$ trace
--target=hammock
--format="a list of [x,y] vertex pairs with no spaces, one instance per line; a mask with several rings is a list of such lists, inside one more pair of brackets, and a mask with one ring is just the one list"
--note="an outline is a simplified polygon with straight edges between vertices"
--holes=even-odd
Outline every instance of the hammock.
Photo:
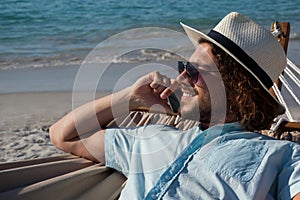
[[[279,101],[286,109],[285,116],[281,116],[276,119],[275,118],[275,122],[271,128],[271,132],[276,133],[276,138],[281,138],[280,134],[289,134],[291,138],[294,135],[298,136],[298,138],[294,138],[294,141],[300,143],[299,134],[293,131],[300,131],[300,124],[299,119],[295,119],[292,114],[291,109],[296,109],[296,111],[300,112],[300,102],[299,98],[300,86],[300,79],[299,81],[300,73],[300,69],[292,61],[287,58],[287,65],[283,73],[279,77],[278,81],[273,85],[271,93],[272,91]],[[290,29],[290,24],[287,22],[273,22],[271,28],[271,32],[278,40],[285,51],[287,53],[289,37]],[[292,101],[288,97],[292,97],[292,98],[297,105],[290,108],[287,101]],[[281,91],[285,89],[289,95],[284,97]],[[288,131],[293,133],[284,133]]]
[[[115,170],[107,168],[101,164],[97,164],[85,159],[70,155],[59,156],[0,164],[0,199],[5,200],[24,199],[63,200],[86,199],[91,200],[96,199],[98,200],[117,199],[126,182],[126,178]],[[294,119],[283,95],[281,95],[281,90],[285,88],[288,91],[299,106],[300,102],[296,92],[287,80],[290,79],[300,89],[300,83],[299,79],[300,71],[298,67],[288,60],[288,65],[284,72],[274,86],[273,91],[279,100],[286,108],[286,115],[287,119],[278,117],[277,122],[267,134],[278,139],[286,139],[300,143],[300,137],[299,133],[295,133],[292,137],[282,137],[286,131],[300,131],[300,123]],[[121,117],[110,123],[111,126],[117,124],[123,127],[127,127],[138,126],[148,124],[162,124],[171,125],[184,130],[199,125],[199,122],[188,120],[183,120],[177,116],[173,116],[157,113],[152,113],[141,111],[135,111],[126,116]],[[287,46],[289,31],[289,23],[273,23],[272,28],[273,33],[286,50]]]
[[[300,87],[300,82],[299,78],[291,71],[294,70],[300,77],[300,69],[288,59],[287,60],[287,65],[284,71],[284,74],[288,76],[298,87],[299,89]],[[286,113],[285,113],[289,121],[293,122],[298,121],[294,119],[288,106],[286,102],[277,85],[275,84],[273,87],[274,91],[280,102],[281,103],[285,106],[286,110]],[[279,78],[279,79],[282,84],[287,90],[293,98],[298,105],[299,107],[300,105],[300,101],[298,97],[296,96],[295,91],[287,81],[284,75],[282,73]]]
[[[297,105],[292,107],[295,109],[296,107],[296,111],[300,112],[300,101],[297,95],[297,89],[299,95],[300,83],[299,79],[300,75],[300,69],[287,58],[287,65],[285,69],[283,74],[281,74],[278,80],[280,84],[281,88],[275,83],[272,88],[276,96],[281,104],[285,107],[286,111],[284,116],[279,117],[275,119],[275,123],[273,124],[268,132],[263,133],[267,135],[279,139],[289,140],[300,144],[300,124],[299,119],[295,119],[292,114],[291,109],[288,105],[287,100],[288,97],[284,97],[279,89],[283,90],[284,88]],[[291,86],[291,82],[290,84],[287,80],[288,78],[297,88]],[[291,99],[288,100],[291,101]]]

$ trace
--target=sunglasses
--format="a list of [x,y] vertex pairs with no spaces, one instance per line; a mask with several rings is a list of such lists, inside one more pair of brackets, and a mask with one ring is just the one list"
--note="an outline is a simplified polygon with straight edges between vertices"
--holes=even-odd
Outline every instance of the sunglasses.
[[180,75],[183,71],[187,70],[186,71],[188,76],[193,84],[196,84],[198,82],[199,74],[200,74],[197,68],[198,67],[196,67],[190,62],[186,62],[186,64],[182,61],[178,61],[178,71]]

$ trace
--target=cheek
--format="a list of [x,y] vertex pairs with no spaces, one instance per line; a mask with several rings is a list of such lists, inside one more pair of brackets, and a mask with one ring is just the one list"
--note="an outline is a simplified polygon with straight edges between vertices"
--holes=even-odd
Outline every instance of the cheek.
[[217,81],[212,82],[209,84],[207,89],[209,92],[207,99],[209,98],[212,105],[215,106],[219,105],[223,105],[225,100],[226,100],[226,95],[225,88],[223,84],[224,83],[219,80],[215,80]]
[[184,98],[186,99],[181,99],[181,113],[194,112],[199,110],[199,97],[197,96],[193,96],[195,97]]
[[204,96],[205,100],[208,100],[217,102],[221,100],[223,101],[226,97],[225,93],[226,95],[224,84],[220,74],[214,74],[212,75],[208,75],[204,77],[203,77],[206,84],[206,87],[201,91],[203,91],[202,94]]
[[181,114],[183,118],[186,118],[198,121],[199,120],[208,117],[210,117],[210,99],[208,94],[207,93],[199,92],[198,95],[195,96],[188,101],[183,102],[181,109]]
[[200,109],[204,109],[207,110],[205,109],[210,108],[211,102],[210,95],[208,91],[204,91],[197,93],[200,95],[196,96],[199,98],[197,99],[199,103],[198,102],[198,107],[200,107]]

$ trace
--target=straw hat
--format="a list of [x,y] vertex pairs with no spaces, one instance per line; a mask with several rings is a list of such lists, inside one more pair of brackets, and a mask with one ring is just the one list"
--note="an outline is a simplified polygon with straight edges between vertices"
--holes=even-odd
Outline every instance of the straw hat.
[[286,57],[283,49],[273,35],[269,31],[250,19],[236,12],[232,12],[226,16],[207,34],[201,32],[182,23],[181,24],[192,43],[193,43],[196,48],[199,44],[198,42],[201,37],[217,45],[236,60],[254,76],[270,96],[279,104],[278,114],[283,114],[286,110],[269,91],[273,84],[278,78],[280,74],[284,69],[286,65]]

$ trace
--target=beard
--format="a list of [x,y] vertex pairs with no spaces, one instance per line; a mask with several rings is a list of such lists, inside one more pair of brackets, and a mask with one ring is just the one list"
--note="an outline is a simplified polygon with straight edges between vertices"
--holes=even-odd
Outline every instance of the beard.
[[198,101],[194,100],[195,101],[186,102],[182,102],[181,104],[180,113],[182,118],[191,120],[198,121],[200,122],[202,127],[206,127],[209,126],[211,118],[211,107],[210,102],[206,102],[204,106],[204,104],[201,105],[200,106]]

